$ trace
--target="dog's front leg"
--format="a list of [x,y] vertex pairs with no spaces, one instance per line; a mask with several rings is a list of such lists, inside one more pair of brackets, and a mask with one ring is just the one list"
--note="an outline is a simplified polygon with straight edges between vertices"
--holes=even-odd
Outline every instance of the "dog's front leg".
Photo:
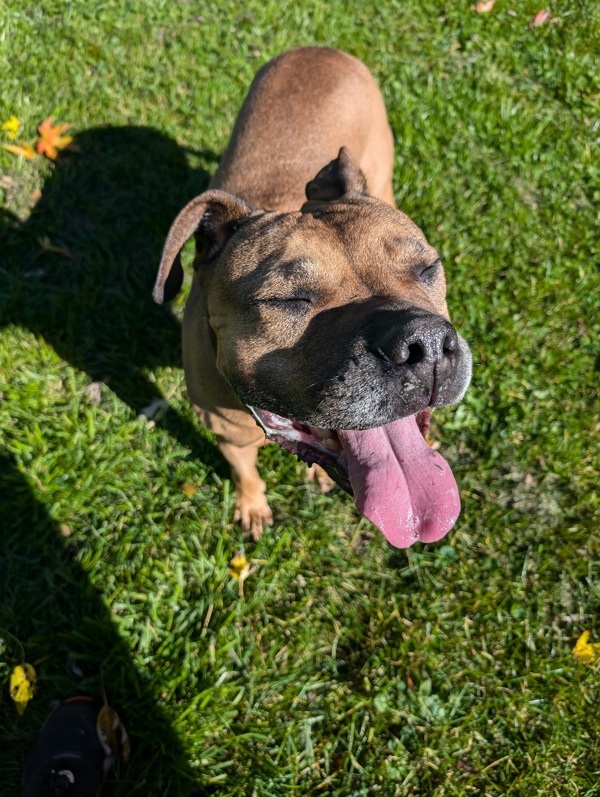
[[266,485],[260,476],[256,467],[257,454],[260,446],[250,445],[242,447],[219,441],[219,447],[223,455],[230,465],[235,489],[235,520],[240,522],[243,531],[250,533],[255,541],[259,539],[265,527],[273,524],[273,516],[265,495],[266,491]]

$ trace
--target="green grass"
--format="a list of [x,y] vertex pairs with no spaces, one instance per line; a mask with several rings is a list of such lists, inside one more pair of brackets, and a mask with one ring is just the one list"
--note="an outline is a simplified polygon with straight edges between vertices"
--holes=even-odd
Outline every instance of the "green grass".
[[[377,795],[407,797],[600,795],[599,670],[574,660],[571,647],[585,628],[599,641],[598,353],[599,43],[600,16],[593,0],[549,4],[558,21],[533,30],[527,24],[542,4],[499,0],[491,14],[476,14],[470,3],[319,1],[307,3],[116,0],[0,0],[0,122],[15,113],[29,142],[45,116],[74,124],[78,151],[53,164],[22,161],[0,148],[0,591],[0,794],[14,797],[27,752],[54,700],[80,691],[98,695],[103,686],[132,736],[133,756],[111,776],[114,795]],[[151,288],[164,236],[177,209],[208,184],[251,76],[272,55],[303,42],[337,46],[365,59],[382,86],[396,138],[395,196],[444,255],[452,317],[474,349],[474,385],[459,407],[435,414],[435,432],[462,488],[463,512],[454,532],[438,544],[394,552],[341,493],[320,497],[305,483],[302,466],[273,445],[260,458],[277,524],[256,546],[246,544],[234,523],[229,474],[209,435],[195,423],[184,393],[178,348],[182,300],[167,310],[152,305]],[[21,658],[20,646],[39,673],[39,691],[20,719],[8,697],[7,674]],[[256,567],[240,596],[227,564],[241,548]],[[137,417],[154,398],[164,396],[171,408],[155,425]],[[91,382],[104,384],[97,403],[85,391]],[[181,489],[184,481],[199,487],[190,497]],[[63,254],[42,248],[44,237]]]

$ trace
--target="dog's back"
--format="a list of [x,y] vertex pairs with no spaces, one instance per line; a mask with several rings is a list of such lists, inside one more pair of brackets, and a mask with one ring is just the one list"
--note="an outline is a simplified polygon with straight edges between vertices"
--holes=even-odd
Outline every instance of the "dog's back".
[[347,147],[366,176],[368,193],[394,205],[391,179],[393,164],[393,139],[379,88],[367,68],[356,58],[334,49],[315,47],[301,47],[287,52],[269,62],[257,73],[237,119],[230,142],[211,184],[244,199],[252,206],[274,210],[297,210],[305,202],[305,186],[323,166],[334,159],[342,146]]

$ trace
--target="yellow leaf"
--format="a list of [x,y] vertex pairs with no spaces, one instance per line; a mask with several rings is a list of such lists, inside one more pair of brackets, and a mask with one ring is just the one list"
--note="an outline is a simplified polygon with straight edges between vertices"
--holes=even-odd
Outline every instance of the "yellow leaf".
[[37,678],[35,670],[32,665],[26,663],[15,666],[10,676],[10,683],[9,687],[10,695],[15,703],[19,715],[22,715],[28,703],[34,696]]
[[4,122],[0,128],[2,130],[6,131],[10,139],[14,139],[17,135],[20,127],[20,121],[16,116],[12,115],[9,119]]
[[181,488],[184,494],[190,499],[198,490],[198,486],[186,481],[181,484]]
[[3,148],[7,150],[13,154],[20,156],[28,160],[31,160],[37,157],[35,150],[28,143],[22,142],[17,145],[2,144]]
[[69,123],[65,124],[53,125],[50,116],[39,125],[38,130],[40,137],[36,145],[36,151],[40,154],[46,155],[49,159],[54,160],[58,157],[59,151],[69,146],[74,137],[62,135],[73,126]]
[[96,724],[98,737],[106,755],[114,760],[120,756],[125,762],[129,757],[131,750],[129,738],[125,728],[120,719],[118,713],[105,702],[98,714]]
[[244,554],[235,555],[230,562],[229,572],[232,578],[238,580],[243,579],[248,575],[249,569],[249,564],[247,559]]
[[434,450],[438,450],[441,446],[441,445],[437,440],[436,441],[429,430],[425,436],[425,440],[428,445]]
[[589,640],[591,632],[586,630],[581,635],[577,641],[572,653],[584,662],[590,664],[600,661],[600,643],[590,643]]

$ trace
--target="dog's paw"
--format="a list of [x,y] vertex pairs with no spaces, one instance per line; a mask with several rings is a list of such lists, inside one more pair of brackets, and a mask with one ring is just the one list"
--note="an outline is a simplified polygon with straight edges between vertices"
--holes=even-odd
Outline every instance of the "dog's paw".
[[242,497],[236,503],[236,507],[234,515],[234,520],[239,523],[244,534],[249,534],[256,543],[260,538],[265,528],[273,525],[273,517],[272,512],[264,496],[259,500],[252,501],[246,497]]
[[307,480],[315,485],[319,492],[323,494],[329,493],[336,485],[335,481],[330,477],[322,467],[316,464],[313,464],[307,467]]

